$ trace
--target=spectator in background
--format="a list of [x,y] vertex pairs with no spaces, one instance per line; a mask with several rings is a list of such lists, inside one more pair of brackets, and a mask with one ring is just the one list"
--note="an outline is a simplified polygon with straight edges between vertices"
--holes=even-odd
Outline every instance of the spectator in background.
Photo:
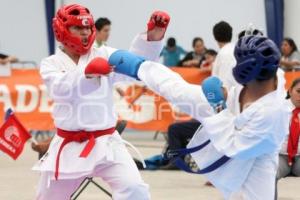
[[11,56],[3,54],[0,53],[0,64],[4,65],[8,63],[13,63],[18,62],[18,58],[14,56]]
[[176,42],[175,38],[171,37],[167,40],[167,44],[163,49],[161,55],[163,58],[163,63],[164,65],[169,67],[173,66],[177,66],[179,61],[180,61],[181,56],[184,56],[186,53],[186,51],[181,47],[177,45],[176,46]]
[[286,106],[289,110],[291,112],[290,116],[291,118],[290,122],[289,133],[285,141],[282,146],[279,156],[279,162],[278,169],[276,177],[276,188],[275,199],[277,199],[277,184],[278,180],[285,177],[289,175],[293,175],[299,177],[300,175],[300,156],[299,123],[300,101],[300,77],[299,79],[294,80],[288,92],[287,100],[286,102]]
[[207,71],[211,71],[212,69],[213,62],[214,62],[217,55],[217,52],[216,51],[212,49],[208,49],[205,53],[204,55],[204,59],[202,63],[201,64],[200,69]]
[[206,51],[206,50],[203,39],[199,37],[197,37],[193,39],[192,45],[194,50],[193,51],[188,53],[178,64],[179,66],[190,67],[197,67],[199,68],[201,64],[204,59],[204,55]]
[[300,55],[298,51],[297,47],[293,39],[289,38],[284,38],[283,42],[282,40],[281,49],[282,57],[280,63],[281,68],[285,71],[300,70]]
[[232,71],[233,67],[236,65],[236,61],[234,55],[234,45],[235,44],[231,43],[232,37],[232,27],[228,23],[224,21],[221,21],[214,25],[213,30],[213,34],[216,41],[220,49],[217,55],[214,63],[212,69],[212,75],[217,77],[220,78],[226,88],[232,88],[230,87],[235,86],[238,84],[235,80],[233,76]]
[[99,48],[100,47],[103,45],[105,45],[110,35],[111,25],[111,21],[107,18],[98,18],[96,22],[95,21],[96,33],[96,38],[94,44],[94,46]]

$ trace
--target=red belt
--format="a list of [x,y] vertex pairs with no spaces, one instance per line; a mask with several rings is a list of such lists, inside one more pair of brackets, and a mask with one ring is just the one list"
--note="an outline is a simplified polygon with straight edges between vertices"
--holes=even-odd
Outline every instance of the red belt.
[[65,145],[71,142],[76,142],[81,143],[88,140],[88,143],[86,144],[79,157],[87,157],[93,148],[95,144],[95,138],[105,135],[110,135],[114,133],[115,131],[115,127],[114,127],[107,129],[103,130],[91,131],[90,132],[86,131],[68,131],[60,129],[57,129],[57,135],[63,138],[65,138],[64,139],[61,145],[57,154],[56,160],[55,173],[55,178],[57,181],[59,174],[59,169],[60,155]]

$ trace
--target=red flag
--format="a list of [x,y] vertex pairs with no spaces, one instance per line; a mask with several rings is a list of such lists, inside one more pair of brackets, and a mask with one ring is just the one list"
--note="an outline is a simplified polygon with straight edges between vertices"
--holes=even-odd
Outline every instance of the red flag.
[[31,136],[29,133],[22,125],[18,120],[14,114],[11,114],[5,122],[0,129],[0,150],[1,150],[10,156],[11,156],[15,161],[22,152],[25,143]]

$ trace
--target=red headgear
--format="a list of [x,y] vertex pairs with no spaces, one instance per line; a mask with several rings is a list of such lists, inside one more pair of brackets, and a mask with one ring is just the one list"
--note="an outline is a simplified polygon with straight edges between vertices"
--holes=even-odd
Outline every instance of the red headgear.
[[[63,6],[57,11],[56,15],[53,19],[53,23],[52,24],[54,32],[56,39],[60,42],[67,48],[74,53],[81,55],[86,54],[93,44],[95,37],[96,31],[93,18],[88,9],[80,5],[76,4],[71,4],[73,5]],[[80,27],[91,26],[91,34],[88,38],[88,45],[83,45],[80,38],[71,34],[68,29],[71,26],[82,26]]]

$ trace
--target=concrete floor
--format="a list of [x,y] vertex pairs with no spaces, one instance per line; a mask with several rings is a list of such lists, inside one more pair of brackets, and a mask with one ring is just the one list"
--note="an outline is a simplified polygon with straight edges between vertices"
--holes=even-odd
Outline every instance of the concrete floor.
[[[204,186],[205,180],[202,176],[192,175],[179,171],[141,171],[142,175],[146,183],[150,185],[151,194],[153,200],[221,200],[222,198],[220,194],[215,188]],[[30,170],[37,159],[37,154],[30,149],[30,144],[27,143],[23,153],[17,161],[15,161],[0,152],[0,200],[33,200],[39,176],[38,174]],[[164,144],[164,140],[161,136],[157,140],[153,140],[153,133],[149,132],[137,133],[139,132],[126,131],[123,136],[123,137],[137,146],[145,157],[160,153]],[[279,200],[300,200],[300,178],[284,178],[279,183]],[[78,200],[96,200],[98,199],[107,200],[111,199],[93,185],[89,185],[87,189],[82,194]],[[97,179],[95,180],[107,188],[107,187],[101,180]]]

